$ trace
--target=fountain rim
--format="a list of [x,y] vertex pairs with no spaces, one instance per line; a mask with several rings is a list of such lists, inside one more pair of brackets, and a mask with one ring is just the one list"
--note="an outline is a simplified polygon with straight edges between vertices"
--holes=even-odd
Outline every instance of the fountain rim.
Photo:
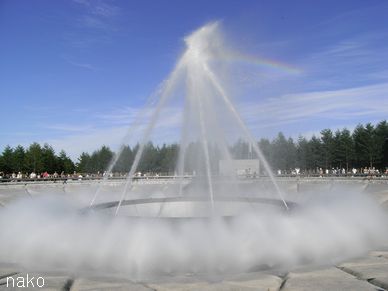
[[[126,199],[121,202],[121,206],[140,205],[156,203],[163,203],[186,202],[210,202],[210,201],[208,196],[173,196],[171,197],[156,197],[148,198]],[[252,204],[265,204],[275,206],[277,206],[281,209],[286,211],[287,210],[284,206],[284,202],[282,200],[274,198],[258,197],[234,196],[222,196],[218,195],[214,197],[214,202],[242,202]],[[102,210],[117,207],[121,201],[115,200],[113,201],[98,203],[83,209],[83,211],[97,210]],[[292,201],[286,201],[286,202],[290,209],[294,209],[298,204]],[[144,217],[139,215],[138,217]]]

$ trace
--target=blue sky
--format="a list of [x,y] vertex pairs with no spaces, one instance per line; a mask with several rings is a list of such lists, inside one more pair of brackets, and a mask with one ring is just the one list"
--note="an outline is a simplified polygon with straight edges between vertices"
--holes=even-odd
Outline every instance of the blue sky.
[[[272,137],[282,130],[286,135],[296,137],[300,134],[309,136],[325,128],[352,128],[359,123],[376,122],[388,118],[388,0],[355,1],[245,1],[178,1],[174,0],[146,1],[72,0],[64,1],[38,0],[34,1],[2,0],[0,6],[0,114],[3,123],[0,129],[0,150],[6,145],[28,145],[34,141],[51,143],[57,151],[64,149],[74,158],[83,151],[91,151],[105,144],[116,147],[132,120],[158,86],[173,68],[176,60],[184,49],[183,37],[209,21],[220,21],[224,34],[235,50],[248,57],[234,67],[231,76],[240,111],[256,137]],[[176,140],[177,136],[161,127],[160,131],[167,142]],[[176,115],[173,111],[163,123],[168,124],[176,123]],[[256,57],[267,62],[250,62]]]

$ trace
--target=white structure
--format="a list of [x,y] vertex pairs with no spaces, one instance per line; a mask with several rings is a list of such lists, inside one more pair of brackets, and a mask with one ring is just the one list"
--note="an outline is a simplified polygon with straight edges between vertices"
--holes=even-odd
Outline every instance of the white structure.
[[237,160],[220,160],[219,163],[219,171],[220,175],[225,176],[239,176],[252,177],[259,176],[260,168],[260,161],[257,159],[243,159],[239,160],[235,159]]

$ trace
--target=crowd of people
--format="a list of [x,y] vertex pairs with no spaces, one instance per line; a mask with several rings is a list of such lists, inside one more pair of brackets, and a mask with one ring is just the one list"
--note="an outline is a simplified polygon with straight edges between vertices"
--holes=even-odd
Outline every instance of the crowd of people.
[[[41,173],[37,173],[33,171],[30,173],[25,173],[21,172],[15,173],[8,173],[0,172],[0,180],[8,180],[12,181],[25,180],[47,180],[64,179],[62,180],[69,179],[95,179],[102,178],[108,175],[107,172],[99,173],[101,172],[93,173],[79,173],[75,171],[72,173],[67,173],[61,172],[60,174],[55,171],[54,173],[49,173],[46,171]],[[125,176],[125,174],[117,173],[110,173],[109,177]]]
[[[347,170],[344,168],[334,168],[328,169],[318,168],[310,170],[302,170],[299,168],[284,170],[278,169],[276,172],[277,176],[304,176],[327,177],[332,176],[355,177],[359,176],[364,177],[388,177],[388,168],[382,171],[373,167],[365,167],[361,168],[354,168]],[[64,180],[71,179],[75,180],[88,179],[100,179],[105,177],[112,178],[123,178],[127,177],[127,173],[109,173],[105,172],[89,173],[78,173],[75,171],[71,174],[62,172],[60,173],[55,172],[53,173],[48,173],[47,171],[40,173],[33,172],[29,173],[24,173],[20,172],[16,173],[6,173],[0,172],[0,180],[5,181],[37,180],[57,180],[61,179]],[[160,173],[144,173],[138,172],[133,176],[137,178],[142,177],[153,177],[166,176]],[[249,175],[249,177],[257,177],[260,175]]]
[[80,174],[79,174],[75,172],[72,174],[66,174],[63,172],[59,173],[55,172],[51,174],[46,171],[41,173],[37,173],[33,171],[33,172],[29,173],[17,172],[19,173],[12,172],[14,173],[5,174],[2,172],[0,172],[0,179],[17,180],[26,180],[31,179],[29,180],[48,179],[62,179],[75,178],[79,177]]
[[328,176],[363,176],[384,177],[388,177],[388,168],[382,171],[373,167],[365,167],[361,168],[354,168],[347,170],[344,168],[334,168],[328,169],[318,168],[311,170],[302,170],[299,168],[291,169],[287,171],[278,169],[276,174],[279,176],[283,175],[300,176],[298,175],[305,176],[317,176],[321,177]]

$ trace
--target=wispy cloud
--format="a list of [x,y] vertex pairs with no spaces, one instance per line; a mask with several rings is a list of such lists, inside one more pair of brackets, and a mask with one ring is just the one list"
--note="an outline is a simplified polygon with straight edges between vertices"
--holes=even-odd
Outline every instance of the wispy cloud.
[[[107,145],[116,151],[121,144],[130,144],[132,146],[141,141],[144,133],[144,127],[140,125],[135,128],[123,125],[111,127],[97,128],[78,133],[76,132],[72,134],[50,139],[44,141],[53,146],[56,151],[63,149],[65,150],[74,161],[83,152],[92,152],[103,145]],[[164,124],[163,126],[159,125],[154,129],[150,138],[155,144],[176,142],[178,139],[178,131],[173,127],[167,126]]]
[[73,0],[74,2],[79,4],[85,7],[90,14],[93,15],[104,17],[111,17],[115,16],[120,12],[119,7],[115,5],[110,2],[99,0]]
[[[150,106],[143,109],[139,108],[131,107],[126,107],[117,109],[112,111],[108,113],[96,114],[96,118],[108,125],[127,125],[136,122],[139,124],[147,124],[155,110],[155,106]],[[172,126],[178,126],[182,118],[182,114],[181,109],[175,106],[167,106],[162,109],[160,114],[161,116],[158,121],[156,127],[161,128]]]
[[73,66],[89,70],[96,70],[96,67],[93,65],[89,63],[83,62],[79,62],[74,60],[70,57],[66,55],[61,55],[61,58],[67,62],[69,64]]
[[334,85],[349,86],[349,84],[366,84],[369,82],[381,82],[383,78],[380,76],[386,76],[386,69],[388,65],[388,58],[386,52],[387,48],[387,42],[388,38],[385,33],[381,33],[377,32],[370,32],[338,40],[336,43],[332,43],[312,54],[304,60],[304,65],[310,73],[312,78],[316,81],[321,79],[328,80]]
[[291,123],[319,120],[347,120],[362,117],[370,117],[374,119],[377,117],[386,118],[388,115],[388,83],[353,88],[330,91],[323,91],[286,95],[276,98],[272,98],[261,102],[242,106],[242,114],[248,122],[256,128],[271,127]]
[[[146,110],[142,110],[132,107],[119,108],[105,114],[97,113],[89,117],[93,124],[82,125],[70,123],[66,124],[57,124],[44,126],[44,128],[61,132],[61,136],[44,141],[52,145],[57,152],[63,149],[75,160],[83,151],[91,152],[105,144],[116,150],[122,143],[134,145],[142,140],[144,135],[144,131],[150,120],[152,115],[155,111],[155,107],[151,106]],[[180,108],[171,106],[166,106],[162,111],[160,117],[155,124],[149,139],[158,144],[178,141],[180,132],[179,128],[182,122],[182,113]]]
[[[112,35],[118,30],[117,25],[117,20],[120,14],[121,10],[119,6],[115,5],[113,1],[105,0],[75,0],[71,1],[78,7],[78,12],[72,16],[72,25],[63,35],[64,42],[72,49],[77,49],[78,54],[80,49],[86,50],[97,45],[106,44],[110,44],[112,41]],[[80,63],[78,64],[87,68],[89,64]],[[72,61],[77,65],[79,62]]]
[[[269,128],[275,131],[291,124],[308,124],[312,125],[310,132],[305,126],[301,133],[308,135],[318,134],[324,124],[329,128],[336,129],[346,127],[351,129],[365,117],[370,121],[385,119],[388,115],[388,83],[338,90],[309,92],[305,93],[283,95],[276,98],[272,98],[253,103],[244,103],[239,106],[240,112],[255,137],[262,129]],[[136,108],[129,107],[114,110],[110,113],[94,115],[95,123],[93,127],[84,127],[76,125],[53,125],[59,130],[67,130],[69,134],[49,141],[58,151],[64,147],[74,159],[83,151],[93,151],[104,143],[115,149],[122,143],[135,144],[141,140],[146,126],[155,107],[151,106],[144,114]],[[151,138],[155,143],[172,142],[179,141],[180,129],[182,118],[182,108],[175,106],[170,106],[165,108],[155,126]],[[131,126],[137,120],[137,127],[133,128],[128,138],[123,140]],[[288,132],[288,134],[296,137],[300,132]],[[232,119],[226,126],[234,123]]]
[[88,0],[72,0],[78,4],[84,9],[84,13],[79,19],[80,25],[90,28],[100,30],[110,30],[114,28],[112,24],[111,20],[118,15],[120,11],[119,7],[107,1],[99,0],[92,1]]
[[64,132],[83,132],[90,131],[93,127],[90,125],[78,125],[60,124],[53,124],[51,125],[43,126],[47,129]]
[[96,118],[101,120],[102,122],[107,123],[113,125],[123,125],[133,123],[138,118],[144,118],[146,114],[148,116],[147,112],[143,110],[145,114],[139,115],[142,111],[142,109],[128,106],[124,106],[126,107],[119,108],[109,112],[100,113],[96,114]]

